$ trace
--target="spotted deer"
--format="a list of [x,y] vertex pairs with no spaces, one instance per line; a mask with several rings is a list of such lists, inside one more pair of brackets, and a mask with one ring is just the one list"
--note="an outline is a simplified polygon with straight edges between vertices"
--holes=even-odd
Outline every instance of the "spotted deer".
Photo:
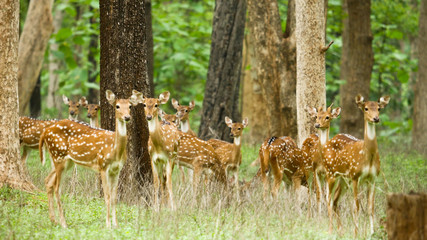
[[[159,121],[159,108],[161,104],[166,104],[169,99],[170,93],[168,92],[164,92],[157,98],[145,98],[141,95],[138,101],[143,104],[146,118],[150,135],[148,143],[148,148],[150,156],[153,175],[154,195],[154,203],[157,210],[160,205],[159,198],[159,194],[164,195],[162,187],[164,185],[163,181],[166,181],[166,185],[168,197],[168,204],[171,209],[175,209],[172,187],[172,172],[178,149],[178,140],[179,136],[177,128],[170,124],[164,124]],[[166,175],[166,179],[162,178]]]
[[83,101],[87,99],[83,98],[79,99],[81,100],[74,102],[76,101],[69,100],[64,94],[63,96],[63,100],[64,104],[68,105],[68,112],[69,114],[68,119],[75,120],[77,120],[79,113],[79,109],[80,105],[83,105]]
[[231,119],[225,116],[225,123],[231,130],[230,136],[233,137],[233,143],[231,143],[216,139],[212,139],[207,141],[214,149],[219,158],[226,173],[228,181],[232,173],[234,177],[234,184],[237,190],[239,186],[238,182],[238,178],[239,168],[242,160],[241,147],[241,137],[244,129],[248,124],[248,118],[246,118],[240,123],[237,122],[233,123]]
[[[126,124],[131,120],[130,108],[138,104],[137,100],[138,96],[134,94],[128,99],[116,99],[115,95],[110,90],[106,90],[106,96],[107,100],[115,109],[116,130],[114,132],[91,127],[87,125],[71,120],[66,119],[59,121],[46,129],[41,136],[39,144],[40,157],[43,165],[45,161],[42,149],[45,146],[51,156],[53,168],[45,180],[48,198],[49,214],[51,221],[56,223],[54,205],[54,192],[56,197],[56,204],[58,209],[60,222],[61,226],[65,228],[67,226],[60,199],[59,188],[60,190],[61,177],[64,169],[68,169],[73,163],[89,168],[100,173],[101,177],[106,207],[106,223],[107,227],[111,227],[111,220],[114,227],[118,226],[116,215],[117,187],[120,172],[126,160],[127,130]],[[111,211],[112,221],[110,218]]]
[[195,105],[194,100],[192,100],[189,104],[189,106],[180,105],[178,101],[176,99],[172,99],[172,103],[173,107],[177,110],[177,113],[176,114],[180,122],[180,128],[182,132],[187,133],[193,136],[196,136],[196,134],[191,130],[189,122],[189,113],[194,109]]
[[308,179],[311,172],[314,174],[313,179],[314,186],[316,190],[316,197],[319,216],[321,212],[321,197],[323,196],[322,189],[322,182],[320,176],[324,176],[325,171],[323,163],[323,149],[326,143],[329,139],[329,135],[330,125],[331,120],[336,118],[340,115],[341,111],[340,107],[336,108],[332,108],[333,104],[331,104],[324,112],[322,107],[317,108],[311,107],[306,108],[311,117],[315,119],[315,127],[318,131],[318,135],[310,135],[304,142],[301,148],[302,151],[306,153],[307,159],[304,166],[306,179]]
[[19,133],[20,145],[22,149],[22,153],[21,160],[22,161],[26,162],[30,153],[32,149],[39,150],[39,143],[40,137],[44,130],[48,127],[57,122],[59,120],[40,120],[27,117],[24,116],[19,118]]
[[380,170],[380,161],[376,136],[375,126],[380,120],[379,116],[380,110],[384,108],[388,103],[391,97],[387,96],[381,97],[377,102],[373,101],[365,101],[361,95],[357,95],[355,99],[356,104],[364,112],[364,139],[360,140],[346,134],[338,134],[328,141],[324,147],[324,164],[328,186],[328,204],[329,226],[329,232],[332,232],[333,222],[333,215],[335,214],[337,218],[338,228],[340,228],[341,224],[337,209],[338,202],[346,186],[345,180],[348,179],[352,181],[352,185],[354,197],[354,209],[353,216],[355,227],[354,233],[357,235],[358,229],[359,205],[358,196],[358,188],[359,184],[362,180],[367,182],[368,188],[367,197],[368,195],[368,211],[370,223],[370,229],[371,235],[374,231],[374,203],[375,179],[378,175]]
[[99,128],[100,126],[99,124],[98,113],[100,109],[100,105],[98,104],[89,104],[85,97],[82,97],[80,101],[82,106],[87,109],[87,117],[89,118],[90,122],[90,126],[95,128]]
[[166,114],[163,110],[159,109],[159,115],[162,121],[165,121],[175,126],[178,126],[179,124],[179,120],[177,116],[175,115],[177,114]]

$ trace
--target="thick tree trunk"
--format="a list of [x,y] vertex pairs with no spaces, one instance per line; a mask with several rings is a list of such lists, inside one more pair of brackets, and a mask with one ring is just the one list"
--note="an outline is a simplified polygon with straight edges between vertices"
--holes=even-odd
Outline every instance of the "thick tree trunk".
[[419,58],[418,65],[418,75],[414,89],[414,99],[413,122],[412,142],[412,146],[418,151],[426,156],[427,156],[427,151],[426,147],[427,139],[427,127],[426,123],[427,115],[427,70],[427,6],[427,0],[421,0],[420,10],[419,25],[418,54]]
[[31,1],[21,37],[19,43],[19,55],[18,59],[19,65],[18,75],[19,103],[19,111],[21,115],[24,114],[24,111],[27,107],[33,90],[36,84],[38,75],[39,75],[42,65],[44,55],[48,42],[50,36],[53,30],[52,21],[52,15],[51,13],[53,1],[51,0],[40,0],[36,1]]
[[364,122],[363,120],[363,112],[357,111],[354,102],[354,97],[360,93],[367,99],[369,95],[370,82],[373,64],[372,36],[370,20],[370,0],[343,0],[343,11],[348,13],[348,18],[344,17],[343,22],[344,28],[343,37],[341,72],[341,79],[346,80],[346,83],[340,87],[340,95],[342,111],[341,117],[340,128],[341,132],[347,133],[359,138],[363,137]]
[[0,147],[0,187],[6,185],[27,191],[33,191],[37,188],[29,181],[29,177],[27,173],[25,163],[20,161],[18,118],[19,120],[18,109],[18,49],[19,27],[19,0],[0,0],[0,6],[2,6],[0,13],[0,92],[0,109],[2,109],[2,114],[0,114]]
[[[241,118],[238,107],[240,78],[241,71],[242,53],[246,8],[246,0],[217,0],[213,20],[212,42],[209,67],[203,104],[201,123],[199,131],[199,137],[203,139],[211,139],[216,133],[220,139],[231,141],[229,134],[229,129],[224,122],[225,115],[229,117],[234,121],[240,121]],[[211,131],[216,132],[213,135]]]
[[254,53],[255,49],[255,45],[249,41],[254,38],[250,36],[251,32],[245,35],[243,50],[242,79],[243,79],[242,90],[242,118],[248,117],[250,125],[250,132],[246,135],[242,135],[248,140],[244,142],[249,142],[255,144],[263,141],[268,135],[269,129],[264,126],[268,125],[266,116],[267,108],[264,103],[264,97],[262,93],[261,85],[257,79],[256,68],[257,63]]
[[314,131],[314,125],[310,117],[305,110],[306,106],[319,107],[325,107],[326,103],[325,68],[325,53],[324,49],[325,41],[325,19],[324,14],[325,8],[323,0],[302,0],[296,2],[296,39],[297,65],[297,88],[296,93],[298,128],[298,142],[300,147],[305,139]]
[[[57,109],[57,117],[62,120],[62,113],[63,105],[62,96],[57,94],[59,87],[59,76],[57,72],[61,66],[61,62],[55,56],[52,52],[58,51],[59,45],[54,41],[49,47],[49,83],[47,96],[46,107],[51,108]],[[53,20],[54,34],[61,28],[63,17],[64,11],[60,10],[55,10],[55,15]]]
[[284,81],[281,81],[280,94],[281,102],[283,106],[283,116],[282,120],[283,124],[282,126],[284,135],[289,136],[296,140],[298,135],[297,116],[296,91],[297,78],[296,75],[296,68],[297,64],[296,59],[296,39],[295,30],[296,26],[295,9],[295,0],[288,0],[287,18],[286,29],[284,34],[284,38],[283,49],[281,52],[284,60],[285,72],[285,76]]
[[[106,129],[115,130],[114,108],[108,104],[105,94],[107,89],[112,90],[118,98],[129,98],[133,89],[140,91],[147,97],[150,91],[149,81],[147,75],[147,51],[145,7],[143,1],[136,0],[132,0],[124,2],[119,2],[111,0],[100,1],[100,33],[101,55],[100,63],[101,79],[101,90],[100,99],[102,111],[101,112],[101,126]],[[128,125],[128,146],[127,150],[128,158],[120,176],[119,185],[119,197],[124,200],[129,201],[139,201],[141,197],[145,197],[146,185],[151,182],[151,171],[150,158],[147,149],[147,145],[149,134],[142,105],[132,108],[132,119]]]
[[283,134],[283,118],[282,109],[284,106],[280,99],[281,83],[285,77],[285,72],[283,67],[282,50],[282,43],[283,34],[281,30],[280,19],[278,9],[277,1],[273,0],[264,0],[262,1],[248,0],[248,13],[249,31],[254,34],[249,35],[253,37],[250,42],[254,44],[256,64],[254,71],[256,71],[257,78],[260,83],[265,101],[257,104],[262,104],[267,110],[266,118],[268,123],[269,135],[279,136]]

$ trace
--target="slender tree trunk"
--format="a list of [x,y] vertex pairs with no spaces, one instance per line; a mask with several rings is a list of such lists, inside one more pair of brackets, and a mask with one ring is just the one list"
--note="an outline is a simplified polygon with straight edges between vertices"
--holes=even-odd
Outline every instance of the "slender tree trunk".
[[217,0],[213,20],[212,42],[209,67],[203,104],[201,123],[199,131],[199,137],[203,139],[210,139],[213,135],[211,131],[213,131],[222,139],[230,141],[229,132],[229,128],[225,125],[224,121],[225,115],[236,121],[240,121],[241,118],[238,107],[240,78],[241,71],[242,51],[244,32],[246,8],[246,0]]
[[343,18],[344,29],[342,38],[343,39],[341,73],[341,78],[347,82],[340,87],[340,93],[342,112],[340,126],[340,131],[353,135],[359,138],[363,137],[364,122],[363,119],[363,113],[359,111],[355,111],[354,98],[359,92],[368,100],[369,94],[370,82],[373,64],[372,36],[370,20],[370,0],[343,0],[343,11],[348,13],[348,17]]
[[[59,59],[57,59],[53,53],[54,52],[58,51],[59,46],[56,42],[52,42],[49,47],[49,83],[47,96],[46,107],[51,108],[57,109],[57,116],[60,120],[62,117],[62,113],[63,105],[62,96],[57,94],[59,87],[59,80],[60,82],[59,76],[57,72],[60,69],[61,63]],[[55,34],[61,28],[63,17],[64,12],[59,10],[55,10],[55,15],[53,20],[53,24],[54,32]]]
[[273,0],[262,0],[262,1],[248,0],[248,13],[249,31],[253,33],[251,41],[255,46],[255,52],[256,64],[255,69],[258,81],[260,82],[264,98],[263,102],[257,104],[262,104],[267,110],[266,118],[268,123],[269,135],[279,136],[283,135],[282,124],[282,120],[283,116],[282,111],[283,106],[280,97],[280,92],[281,82],[284,78],[284,70],[279,69],[283,67],[283,59],[281,58],[282,44],[282,40],[283,34],[281,30],[277,1]]
[[154,68],[154,55],[153,48],[154,44],[153,43],[152,22],[152,13],[151,0],[145,0],[146,18],[146,27],[147,49],[147,67],[148,77],[150,85],[150,91],[148,97],[153,97],[154,95],[154,89],[155,89],[153,76]]
[[44,55],[48,42],[50,36],[53,30],[52,21],[52,0],[39,0],[37,1],[30,1],[29,9],[28,12],[21,37],[19,43],[19,55],[18,60],[19,64],[18,77],[19,100],[20,114],[22,115],[27,107],[33,90],[36,84],[38,75],[39,75],[42,65]]
[[[97,76],[98,74],[97,68],[98,62],[96,58],[96,57],[98,50],[99,45],[98,43],[99,39],[99,35],[97,34],[91,34],[90,38],[89,49],[89,54],[88,59],[91,65],[90,69],[89,70],[89,79],[88,79],[90,83],[96,83]],[[94,88],[90,88],[88,94],[87,99],[90,104],[98,104],[99,102],[99,90]],[[91,17],[93,18],[90,18],[90,23],[91,25],[95,23],[96,21],[95,17]],[[90,7],[90,11],[93,11],[93,8]]]
[[418,151],[426,156],[427,156],[427,151],[426,147],[427,139],[427,127],[426,123],[427,115],[427,70],[427,0],[422,0],[420,6],[419,28],[418,51],[419,60],[418,75],[416,83],[414,87],[414,99],[413,122],[412,142],[412,146]]
[[325,8],[323,0],[298,0],[296,3],[296,39],[297,65],[297,88],[296,93],[298,128],[298,142],[300,147],[305,139],[314,131],[314,125],[310,117],[305,110],[306,106],[325,107],[326,103],[325,68],[325,51],[324,47],[325,43],[325,19],[324,14]]
[[296,91],[297,80],[296,71],[297,64],[296,59],[296,37],[295,30],[296,26],[295,9],[295,0],[289,0],[288,3],[287,18],[286,29],[284,35],[282,58],[284,59],[285,73],[285,77],[284,81],[281,81],[280,94],[281,102],[284,108],[283,111],[283,124],[282,126],[284,135],[290,136],[294,139],[296,139],[298,135],[297,116]]
[[30,116],[34,118],[38,118],[40,116],[41,112],[41,75],[39,74],[36,85],[31,96],[30,103]]
[[[118,98],[129,98],[133,89],[140,91],[147,97],[150,92],[149,80],[147,76],[147,50],[145,6],[143,1],[136,0],[132,0],[124,2],[119,2],[112,0],[100,1],[100,33],[101,55],[100,63],[101,79],[101,124],[102,128],[113,130],[115,127],[114,111],[113,107],[108,104],[105,94],[107,89],[112,90]],[[127,150],[128,158],[120,176],[119,185],[119,197],[128,201],[134,200],[138,202],[140,197],[145,197],[144,193],[147,183],[151,182],[151,171],[150,158],[147,149],[147,145],[149,134],[142,104],[132,108],[132,119],[128,126],[128,146]]]
[[18,109],[19,105],[18,98],[18,49],[19,27],[19,0],[0,0],[0,6],[2,6],[0,13],[0,79],[0,107],[2,110],[2,114],[0,114],[0,143],[0,187],[7,185],[11,187],[21,189],[27,191],[33,191],[37,188],[29,181],[29,177],[27,173],[25,163],[20,161],[18,118],[19,120]]

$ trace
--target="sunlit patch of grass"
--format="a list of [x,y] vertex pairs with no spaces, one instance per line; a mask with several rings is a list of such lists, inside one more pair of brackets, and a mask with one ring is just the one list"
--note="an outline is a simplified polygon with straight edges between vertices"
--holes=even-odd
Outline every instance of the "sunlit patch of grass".
[[[61,198],[69,228],[65,229],[50,222],[48,215],[47,197],[45,192],[30,194],[4,187],[0,189],[0,239],[81,239],[115,239],[119,238],[142,239],[353,239],[352,200],[351,188],[347,190],[339,204],[339,210],[343,225],[341,233],[328,234],[328,218],[325,204],[322,214],[318,217],[314,198],[312,198],[312,217],[307,217],[307,195],[302,194],[302,202],[299,201],[291,188],[282,184],[277,201],[273,201],[269,196],[264,202],[262,185],[259,185],[241,194],[240,202],[235,198],[233,192],[229,192],[229,198],[222,196],[208,186],[202,188],[196,205],[193,204],[190,183],[181,181],[178,171],[174,172],[174,189],[177,211],[172,211],[164,206],[157,212],[144,202],[134,205],[119,203],[117,211],[120,229],[106,229],[105,224],[105,206],[103,198],[100,198],[96,173],[79,167],[77,173],[77,184],[72,183],[73,174],[72,168],[65,174],[62,183]],[[427,191],[427,168],[425,159],[401,146],[397,148],[391,143],[379,141],[382,173],[377,180],[375,209],[376,213],[374,239],[387,239],[383,224],[386,208],[385,195],[391,192]],[[243,159],[240,171],[240,179],[248,181],[256,174],[258,167],[252,167],[248,165],[257,158],[259,146],[250,146],[242,145]],[[44,191],[44,180],[51,168],[50,164],[41,167],[37,152],[33,152],[27,164],[32,180],[40,189]],[[369,229],[369,222],[366,212],[366,188],[362,187],[360,191],[361,212],[360,217],[360,239],[367,238]]]

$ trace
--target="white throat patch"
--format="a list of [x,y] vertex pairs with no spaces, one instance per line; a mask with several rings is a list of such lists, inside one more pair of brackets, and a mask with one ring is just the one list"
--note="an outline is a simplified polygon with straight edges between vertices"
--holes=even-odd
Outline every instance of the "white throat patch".
[[189,122],[187,121],[181,121],[181,131],[185,133],[187,133],[189,130]]
[[127,133],[125,132],[127,131],[126,128],[126,123],[121,121],[117,121],[117,125],[116,127],[118,132],[120,136],[126,136]]
[[375,124],[369,123],[368,121],[367,128],[367,135],[370,140],[372,140],[376,137]]
[[321,129],[320,132],[320,141],[322,146],[324,146],[328,140],[328,130]]
[[95,123],[91,117],[90,119],[90,125],[91,127],[95,127]]
[[236,137],[235,139],[234,137],[234,144],[236,145],[240,145],[241,140],[240,137]]
[[149,132],[152,133],[154,133],[156,128],[156,119],[151,119],[153,120],[148,121]]

